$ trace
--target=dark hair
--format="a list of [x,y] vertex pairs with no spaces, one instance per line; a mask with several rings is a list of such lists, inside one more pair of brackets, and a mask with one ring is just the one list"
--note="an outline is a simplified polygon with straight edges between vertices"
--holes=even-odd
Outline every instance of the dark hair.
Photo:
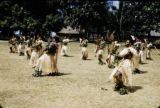
[[129,51],[124,57],[124,59],[131,59],[133,56],[133,54]]
[[55,37],[54,38],[56,43],[60,42],[60,38],[57,36]]
[[52,55],[54,55],[55,54],[57,50],[57,46],[54,44],[49,44],[46,49],[47,52],[45,53]]

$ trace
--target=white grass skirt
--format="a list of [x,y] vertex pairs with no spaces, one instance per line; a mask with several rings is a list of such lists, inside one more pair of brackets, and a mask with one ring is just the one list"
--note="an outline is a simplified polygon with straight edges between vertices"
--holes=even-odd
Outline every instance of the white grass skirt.
[[20,44],[18,46],[18,53],[25,53],[25,46],[24,46]]
[[83,58],[87,59],[88,57],[88,52],[86,47],[82,47],[82,58]]
[[121,72],[123,77],[123,83],[125,84],[129,84],[131,87],[133,85],[132,78],[132,74],[133,66],[131,60],[126,59],[126,60],[123,61],[115,68],[114,69],[109,77],[110,80],[114,80],[114,76],[118,73],[116,72]]
[[37,52],[33,50],[31,54],[31,59],[30,57],[29,65],[32,65],[30,66],[35,67],[38,59],[39,57]]
[[53,55],[43,54],[37,61],[37,63],[35,69],[36,70],[41,71],[45,73],[56,72],[57,71],[56,68],[56,61],[54,56]]
[[102,55],[103,55],[103,51],[104,52],[101,48],[99,51],[98,49],[97,56]]
[[68,47],[64,45],[63,45],[61,50],[61,54],[62,56],[67,55],[67,53]]

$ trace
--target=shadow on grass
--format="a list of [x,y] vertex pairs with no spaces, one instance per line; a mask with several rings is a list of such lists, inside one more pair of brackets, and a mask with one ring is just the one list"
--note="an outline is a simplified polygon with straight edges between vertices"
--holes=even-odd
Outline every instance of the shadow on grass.
[[86,61],[89,61],[93,59],[91,59],[86,59]]
[[61,76],[66,75],[70,75],[72,73],[59,73],[61,72],[58,73],[54,76]]
[[70,55],[64,55],[66,56],[61,56],[64,57],[75,57]]
[[0,108],[3,108],[1,105],[0,103]]
[[70,75],[72,73],[62,73],[58,72],[58,73],[52,75],[46,74],[39,76],[42,77],[52,77],[59,76]]
[[147,73],[147,71],[138,70],[140,71],[136,72],[133,72],[134,75],[143,74]]
[[141,86],[127,86],[127,87],[129,90],[129,92],[133,93],[137,91],[138,90],[143,89],[143,87]]
[[142,65],[149,64],[147,63],[139,63]]
[[108,89],[102,87],[101,90],[106,91],[108,91]]
[[148,72],[146,71],[140,71],[140,74],[144,74]]
[[146,58],[146,60],[150,61],[154,61],[153,60],[152,58]]

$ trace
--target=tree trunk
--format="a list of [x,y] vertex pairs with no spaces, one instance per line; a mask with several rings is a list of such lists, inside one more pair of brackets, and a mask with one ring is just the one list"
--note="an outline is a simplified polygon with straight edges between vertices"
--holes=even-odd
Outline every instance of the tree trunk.
[[121,40],[125,39],[124,38],[122,35],[122,17],[121,15],[119,26],[120,32],[121,38],[122,36]]
[[122,9],[120,15],[119,25],[119,29],[121,40],[125,39],[124,38],[124,36],[122,34],[122,27],[123,15],[123,0],[122,3]]

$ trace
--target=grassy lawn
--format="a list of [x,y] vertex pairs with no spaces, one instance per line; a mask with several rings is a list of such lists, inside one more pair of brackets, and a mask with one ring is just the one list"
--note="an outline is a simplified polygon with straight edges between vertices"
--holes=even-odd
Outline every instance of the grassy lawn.
[[[71,57],[63,57],[59,56],[58,60],[58,64],[59,70],[62,74],[61,76],[49,77],[49,76],[34,78],[36,77],[32,77],[33,69],[29,66],[29,62],[25,56],[18,56],[18,54],[10,54],[7,42],[0,42],[0,104],[5,108],[157,108],[160,104],[160,57],[155,50],[152,51],[153,55],[153,60],[151,61],[146,60],[144,65],[140,65],[140,69],[146,73],[133,75],[134,92],[127,95],[119,95],[117,92],[113,91],[113,83],[107,82],[112,70],[107,67],[107,65],[98,65],[98,61],[96,57],[94,57],[94,45],[90,43],[88,47],[89,53],[89,60],[84,61],[80,60],[81,50],[78,43],[73,42],[69,44],[69,53]],[[107,55],[107,51],[105,51],[105,58]],[[104,90],[100,89],[104,87]]]

